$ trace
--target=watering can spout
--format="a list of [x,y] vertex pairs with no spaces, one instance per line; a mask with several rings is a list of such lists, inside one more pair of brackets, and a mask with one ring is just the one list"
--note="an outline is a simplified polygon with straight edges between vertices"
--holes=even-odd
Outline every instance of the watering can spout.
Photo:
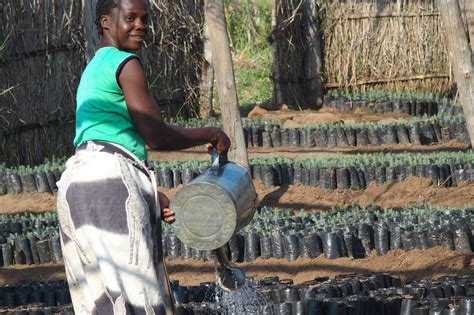
[[227,251],[227,244],[215,250],[214,251],[215,257],[220,266],[218,268],[217,282],[220,287],[225,290],[230,291],[236,290],[243,286],[246,278],[245,273],[241,269],[231,266],[228,256]]

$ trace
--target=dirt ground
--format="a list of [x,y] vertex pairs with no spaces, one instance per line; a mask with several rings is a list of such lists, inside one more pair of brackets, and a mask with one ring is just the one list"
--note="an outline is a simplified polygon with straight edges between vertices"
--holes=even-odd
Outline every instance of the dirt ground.
[[[321,255],[315,259],[299,259],[291,262],[284,259],[258,259],[254,262],[238,264],[248,275],[258,278],[277,275],[282,279],[292,279],[296,284],[325,275],[332,277],[342,274],[377,272],[389,272],[394,275],[399,275],[405,280],[431,279],[444,275],[453,275],[474,274],[474,255],[462,255],[442,247],[436,247],[424,251],[420,250],[405,252],[400,250],[392,251],[383,256],[377,256],[374,250],[371,256],[363,259],[340,258],[330,260]],[[324,211],[333,207],[341,207],[357,203],[362,206],[378,205],[384,208],[395,208],[400,209],[406,206],[412,206],[430,204],[434,206],[455,207],[474,206],[474,184],[464,184],[452,188],[433,187],[428,179],[411,177],[402,182],[382,185],[371,184],[363,191],[345,190],[328,191],[323,189],[299,185],[294,185],[275,187],[264,187],[261,182],[254,182],[261,204],[279,208],[308,209]],[[377,147],[363,147],[340,149],[303,148],[277,149],[249,148],[249,157],[274,153],[294,157],[341,152],[345,154],[380,152],[425,152],[466,150],[470,145],[454,142],[427,146],[400,145]],[[289,127],[311,122],[360,121],[364,120],[379,121],[395,120],[401,117],[408,118],[401,115],[377,115],[364,111],[349,114],[339,113],[335,110],[327,109],[318,113],[312,112],[296,112],[285,109],[270,113],[262,109],[256,109],[248,116],[257,116],[277,120]],[[179,259],[167,262],[170,278],[186,285],[196,285],[202,282],[215,281],[214,263]],[[16,266],[8,268],[0,268],[0,285],[30,280],[41,281],[65,278],[64,265],[49,265],[38,266]],[[9,214],[26,211],[39,212],[55,210],[55,195],[47,194],[33,193],[15,196],[11,195],[0,196],[0,213]],[[173,152],[150,152],[150,159],[172,159],[209,158],[203,146],[188,150]],[[170,189],[160,189],[171,198],[181,187]]]

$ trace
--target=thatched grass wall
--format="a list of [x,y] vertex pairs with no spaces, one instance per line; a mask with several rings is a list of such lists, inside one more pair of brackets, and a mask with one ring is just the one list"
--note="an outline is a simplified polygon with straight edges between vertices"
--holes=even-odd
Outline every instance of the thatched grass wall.
[[[324,67],[323,73],[326,89],[340,89],[352,91],[387,90],[446,93],[453,89],[447,50],[438,12],[434,0],[358,0],[336,1],[327,0],[320,3],[319,17],[322,40]],[[278,41],[279,52],[274,55],[273,75],[276,90],[280,84],[281,89],[274,92],[284,95],[279,98],[289,105],[305,107],[303,93],[299,92],[307,78],[301,76],[303,72],[301,61],[305,58],[302,54],[307,43],[302,35],[302,11],[309,0],[276,0],[275,25],[272,32],[280,36],[274,36]]]
[[[80,75],[86,63],[85,39],[81,1],[71,0],[5,0],[0,3],[2,15],[0,22],[0,162],[11,164],[34,164],[41,163],[45,157],[71,155],[73,150],[75,95]],[[197,93],[201,59],[202,0],[150,0],[152,25],[146,48],[140,54],[149,79],[150,89],[165,115],[169,117],[177,115],[192,116],[197,113]]]
[[57,155],[62,156],[72,151],[72,145],[74,114],[73,99],[84,62],[84,54],[82,41],[83,35],[81,24],[81,1],[23,0],[19,1],[3,1],[3,14],[0,23],[0,38],[3,42],[9,35],[5,50],[2,52],[0,68],[1,73],[0,78],[0,117],[2,121],[0,131],[0,161],[30,163],[41,162],[45,156]]
[[325,17],[324,32],[326,84],[328,88],[340,88],[365,91],[370,89],[399,90],[425,92],[446,93],[450,88],[450,74],[448,54],[438,12],[433,1],[411,1],[402,5],[396,2],[379,5],[372,3],[341,3],[327,4],[322,7]]

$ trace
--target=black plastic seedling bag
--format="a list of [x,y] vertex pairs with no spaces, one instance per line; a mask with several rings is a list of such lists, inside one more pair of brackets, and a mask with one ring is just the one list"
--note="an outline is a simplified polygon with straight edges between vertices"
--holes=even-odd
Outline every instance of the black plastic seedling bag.
[[24,174],[20,174],[20,176],[23,188],[23,192],[25,193],[29,193],[36,192],[37,190],[37,188],[34,174],[32,173],[28,173]]
[[300,129],[300,140],[301,146],[308,148],[308,147],[312,147],[315,145],[314,140],[312,136],[312,130],[308,128],[302,128],[304,129]]
[[300,134],[299,129],[293,128],[291,129],[289,129],[289,138],[290,146],[295,147],[299,147],[300,145]]
[[281,133],[280,129],[274,129],[271,133],[271,139],[273,147],[281,147],[282,145],[282,140]]
[[262,176],[261,167],[262,169],[261,165],[253,165],[251,166],[252,170],[252,176],[253,180],[262,180]]
[[326,232],[321,235],[322,237],[323,251],[325,255],[326,258],[331,259],[335,259],[341,257],[340,247],[339,243],[339,239],[336,233],[334,232]]
[[37,191],[41,193],[51,193],[52,191],[49,185],[48,179],[46,173],[41,171],[34,173],[37,187]]
[[455,249],[458,253],[465,254],[472,254],[472,248],[470,238],[470,234],[471,232],[467,227],[458,225],[458,228],[455,229],[454,234],[454,241]]
[[395,127],[392,125],[386,125],[383,129],[382,139],[381,139],[383,144],[392,145],[397,144],[398,142],[396,131]]
[[33,261],[31,253],[30,247],[28,244],[28,239],[25,237],[18,237],[17,239],[16,237],[14,244],[15,262],[18,264],[25,264],[29,265],[33,264]]
[[357,144],[356,137],[356,133],[354,129],[350,128],[344,128],[344,130],[347,140],[349,146],[352,147],[356,146]]
[[437,142],[436,136],[435,134],[432,126],[431,123],[425,123],[420,125],[420,140],[421,144],[426,145],[431,144]]
[[336,143],[338,147],[348,147],[349,145],[344,129],[341,127],[336,127]]
[[281,131],[281,133],[282,147],[286,147],[290,146],[290,142],[289,133],[288,129],[285,129]]
[[385,166],[376,166],[375,168],[374,166],[375,172],[375,179],[377,184],[380,185],[384,184],[386,181],[386,171]]
[[275,176],[273,167],[270,165],[264,165],[262,166],[261,167],[261,178],[263,183],[265,187],[270,187],[274,185],[275,185]]
[[302,182],[302,168],[301,164],[297,163],[296,162],[293,166],[293,184],[301,184]]
[[331,148],[336,146],[337,144],[337,132],[335,128],[328,128],[327,131],[327,147]]
[[350,174],[348,169],[346,168],[340,168],[336,169],[336,179],[337,189],[347,189],[351,187],[350,182]]
[[403,144],[410,144],[410,141],[407,129],[406,128],[403,124],[399,124],[395,126],[396,130],[396,134],[398,141],[398,143]]
[[39,259],[41,264],[48,263],[52,262],[51,261],[51,257],[49,244],[49,240],[46,238],[47,239],[43,239],[36,241],[36,246],[38,253]]
[[7,189],[7,183],[6,178],[4,173],[0,171],[0,196],[7,194],[8,190]]
[[281,232],[277,231],[276,231],[272,233],[271,238],[271,244],[273,257],[276,258],[280,259],[285,257],[285,253],[283,241],[283,236]]
[[327,147],[328,145],[328,140],[327,129],[323,128],[318,128],[313,131],[313,135],[316,147]]
[[181,249],[181,242],[177,236],[175,235],[177,234],[172,233],[167,236],[167,254],[169,259],[176,259],[179,257]]
[[158,169],[157,172],[159,176],[159,181],[162,186],[168,189],[174,188],[173,187],[173,173],[170,168],[165,168],[163,169]]
[[283,241],[284,249],[286,257],[289,261],[294,261],[299,257],[300,253],[298,238],[296,234],[289,234],[283,236]]
[[23,191],[23,187],[22,182],[20,176],[16,173],[10,173],[12,174],[7,174],[7,190],[9,194],[21,194]]
[[320,187],[325,189],[332,190],[333,190],[337,188],[336,170],[332,168],[323,168],[321,169],[320,170]]
[[51,259],[53,263],[57,263],[61,261],[62,259],[62,254],[60,242],[60,238],[57,236],[51,236],[48,240],[50,249]]
[[270,236],[260,236],[260,257],[263,259],[268,259],[272,257],[271,238]]
[[390,248],[391,250],[402,249],[402,243],[401,236],[403,231],[401,227],[397,225],[393,225],[389,227],[390,235]]
[[234,235],[229,242],[229,247],[231,259],[232,262],[243,262],[244,260],[244,240],[243,236],[239,233],[235,235]]
[[421,143],[420,137],[420,133],[421,133],[419,125],[416,123],[415,123],[409,127],[409,132],[410,142],[411,144],[420,145]]
[[185,260],[190,259],[194,256],[193,255],[192,248],[185,243],[183,242],[182,241],[180,251],[180,255],[181,259]]
[[289,166],[286,164],[282,164],[281,167],[281,184],[284,185],[288,185],[293,184],[294,180],[294,171],[293,167]]
[[367,146],[369,143],[368,132],[367,128],[358,128],[357,127],[355,137],[356,135],[356,145],[359,146]]
[[373,232],[371,231],[372,227],[366,223],[362,223],[358,225],[358,235],[361,241],[365,254],[365,256],[369,256],[371,255],[371,251],[374,247],[373,241],[371,235]]
[[319,168],[311,168],[310,171],[310,180],[309,185],[313,187],[315,187],[319,186],[320,180],[320,175]]
[[260,255],[260,242],[258,233],[250,232],[248,233],[243,234],[244,240],[244,261],[247,262],[251,262],[256,260]]
[[303,247],[303,251],[307,256],[305,257],[311,258],[315,258],[319,256],[322,252],[322,241],[318,234],[314,233],[310,233],[310,234],[303,237],[303,241],[302,243]]
[[380,129],[376,128],[368,128],[368,138],[370,145],[374,146],[378,146],[382,144],[382,142],[380,138]]
[[257,126],[253,126],[252,128],[251,126],[252,142],[254,147],[258,147],[262,145],[262,133],[261,128]]
[[13,251],[11,245],[8,243],[4,243],[6,244],[1,244],[2,256],[3,266],[6,267],[7,267],[13,264]]
[[265,131],[265,129],[262,133],[262,147],[265,148],[271,148],[272,146],[271,135],[269,131]]

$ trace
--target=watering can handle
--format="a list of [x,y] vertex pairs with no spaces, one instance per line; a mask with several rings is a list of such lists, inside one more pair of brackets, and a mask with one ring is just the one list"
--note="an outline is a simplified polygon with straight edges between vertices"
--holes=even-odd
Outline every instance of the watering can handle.
[[228,162],[227,155],[226,153],[218,153],[218,151],[214,148],[212,148],[211,151],[211,169],[212,171],[216,171],[220,168],[219,167],[227,163]]

